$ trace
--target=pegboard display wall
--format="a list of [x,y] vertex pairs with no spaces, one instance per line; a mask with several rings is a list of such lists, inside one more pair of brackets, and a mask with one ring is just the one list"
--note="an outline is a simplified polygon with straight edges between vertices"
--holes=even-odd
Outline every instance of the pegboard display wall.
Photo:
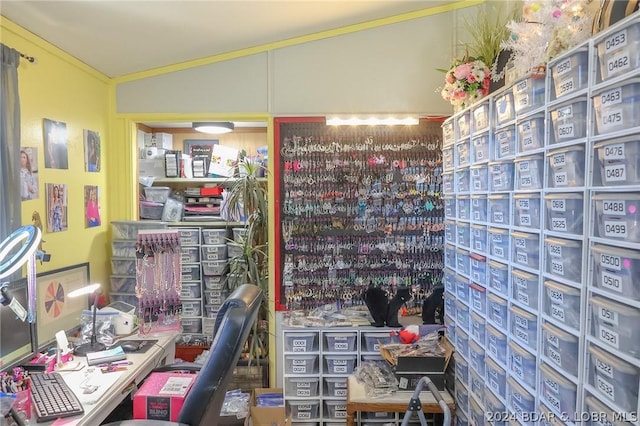
[[326,126],[324,119],[276,119],[276,153],[277,251],[276,304],[280,310],[311,309],[329,303],[345,306],[363,304],[361,294],[371,284],[379,285],[393,293],[398,286],[411,286],[414,296],[412,306],[417,309],[433,287],[440,283],[443,264],[444,215],[441,197],[442,163],[442,135],[441,122],[422,122],[416,126]]

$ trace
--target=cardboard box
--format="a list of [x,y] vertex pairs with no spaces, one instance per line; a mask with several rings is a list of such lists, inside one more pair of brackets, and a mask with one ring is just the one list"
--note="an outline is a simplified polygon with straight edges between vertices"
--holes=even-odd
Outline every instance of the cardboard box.
[[183,405],[185,398],[195,381],[196,375],[192,374],[161,372],[156,372],[150,374],[138,391],[134,394],[133,403],[133,419],[149,419],[171,421],[176,422],[179,412]]
[[258,395],[269,393],[283,393],[283,388],[255,388],[252,393],[250,403],[250,415],[245,425],[250,426],[291,426],[291,421],[285,417],[285,407],[256,407],[256,399]]
[[441,339],[441,346],[445,352],[443,356],[421,356],[405,357],[399,356],[397,359],[397,363],[395,369],[396,372],[418,373],[443,373],[447,368],[450,359],[453,353],[453,347],[448,343],[446,339]]

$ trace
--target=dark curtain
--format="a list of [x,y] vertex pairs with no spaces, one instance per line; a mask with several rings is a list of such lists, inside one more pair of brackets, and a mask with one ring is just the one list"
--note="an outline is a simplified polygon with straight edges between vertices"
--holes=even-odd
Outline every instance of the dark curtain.
[[0,60],[1,64],[0,77],[0,241],[4,240],[10,233],[21,226],[20,170],[20,103],[18,89],[18,79],[17,70],[20,59],[19,52],[0,43]]

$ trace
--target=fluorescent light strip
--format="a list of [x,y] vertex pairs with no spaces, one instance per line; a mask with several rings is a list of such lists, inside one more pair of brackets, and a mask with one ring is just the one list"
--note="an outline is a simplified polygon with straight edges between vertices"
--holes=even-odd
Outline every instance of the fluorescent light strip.
[[410,117],[408,118],[378,118],[374,117],[366,118],[360,118],[356,117],[348,118],[332,117],[326,119],[326,124],[331,126],[358,125],[419,125],[419,119]]

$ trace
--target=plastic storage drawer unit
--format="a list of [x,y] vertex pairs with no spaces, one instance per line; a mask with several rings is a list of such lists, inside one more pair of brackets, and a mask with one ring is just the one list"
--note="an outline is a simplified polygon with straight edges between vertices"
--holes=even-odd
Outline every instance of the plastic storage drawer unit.
[[491,325],[486,325],[487,339],[487,345],[485,349],[487,353],[491,355],[495,359],[502,364],[506,364],[507,354],[507,339],[506,335]]
[[168,187],[145,187],[144,190],[145,200],[150,202],[159,203],[165,203],[167,200],[172,189]]
[[308,400],[302,399],[300,400],[287,400],[288,410],[291,414],[292,420],[306,420],[315,419],[319,417],[319,410],[320,400]]
[[518,126],[519,144],[519,148],[520,152],[525,152],[538,149],[544,147],[544,114],[537,114],[532,117],[519,122]]
[[[443,280],[444,286],[446,291],[450,292],[451,294],[455,294],[456,289],[455,285],[455,281],[456,273],[449,269],[444,269],[443,276]],[[364,338],[368,337],[371,333],[365,333]],[[369,348],[367,347],[365,339],[365,347]]]
[[558,143],[585,137],[587,128],[587,99],[579,98],[563,104],[550,111],[554,135],[554,141]]
[[538,297],[539,279],[538,275],[516,269],[512,269],[512,298],[522,304],[534,310],[538,310]]
[[379,354],[380,346],[386,344],[391,343],[392,337],[388,333],[364,332],[362,334],[364,351],[369,352],[375,352]]
[[325,405],[327,418],[334,419],[346,419],[347,415],[347,411],[346,401],[336,400],[325,400]]
[[214,245],[225,244],[227,241],[227,229],[202,229],[202,244],[207,245]]
[[640,369],[620,359],[593,345],[589,345],[589,350],[591,361],[590,367],[591,376],[589,379],[591,384],[604,399],[616,404],[619,407],[628,412],[636,412],[638,401],[639,381]]
[[542,326],[543,353],[550,361],[564,371],[574,376],[577,376],[578,370],[578,338],[546,322]]
[[[474,221],[482,222],[486,222],[487,218],[487,195],[473,195],[471,198],[471,216]],[[488,178],[485,179],[488,180]]]
[[470,220],[471,213],[470,210],[471,205],[470,204],[470,200],[469,196],[461,196],[457,198],[458,205],[457,210],[458,218],[464,220]]
[[515,83],[512,88],[514,99],[514,107],[516,114],[520,114],[541,106],[543,105],[545,96],[545,82],[544,78],[537,78],[529,77]]
[[465,330],[469,330],[469,307],[459,301],[456,301],[456,321],[458,326]]
[[448,172],[453,170],[455,167],[455,162],[454,149],[453,145],[448,147],[444,147],[442,151],[443,153],[443,170]]
[[535,388],[536,366],[536,357],[526,350],[522,348],[513,341],[508,343],[510,354],[509,360],[510,360],[509,368],[512,374],[520,379],[524,383],[528,385],[532,388]]
[[457,192],[469,192],[471,183],[470,182],[470,172],[469,168],[463,168],[456,170],[455,175]]
[[306,333],[302,332],[300,333],[289,333],[285,334],[285,351],[290,352],[308,352],[317,351],[317,333],[311,332]]
[[455,138],[454,125],[454,121],[450,119],[443,123],[442,127],[443,135],[443,145],[447,145],[452,144]]
[[458,409],[464,412],[468,412],[469,398],[469,394],[467,389],[464,383],[457,379],[456,379],[454,383],[454,398]]
[[600,69],[601,80],[605,80],[620,75],[640,67],[640,22],[636,21],[613,33],[609,34],[604,38],[597,42],[597,47]]
[[489,286],[496,291],[501,294],[507,294],[509,285],[509,279],[508,266],[504,264],[494,261],[490,261],[488,265],[488,270],[489,274],[488,279]]
[[507,324],[507,320],[508,304],[507,300],[500,297],[494,294],[489,294],[487,297],[487,316],[492,322],[503,330],[506,330]]
[[486,278],[487,268],[486,257],[472,252],[469,256],[471,267],[471,272],[470,276],[473,281],[484,283],[486,282]]
[[469,356],[469,345],[468,347],[469,341],[468,335],[462,328],[456,327],[455,343],[455,347],[459,354],[466,358]]
[[457,167],[466,167],[470,165],[471,156],[470,151],[470,143],[469,139],[466,139],[460,142],[455,145],[458,162]]
[[[507,416],[505,415],[507,412],[504,404],[491,392],[485,392],[484,395],[485,414],[489,419],[493,419],[493,426],[505,426]],[[479,424],[485,424],[484,422]]]
[[483,192],[488,190],[488,165],[480,165],[478,166],[474,166],[470,168],[470,190],[473,192]]
[[593,98],[596,126],[598,134],[606,134],[640,126],[640,78],[634,78],[614,88],[606,88],[596,93]]
[[491,255],[504,260],[508,261],[510,255],[509,232],[510,231],[506,230],[495,228],[489,228],[488,232],[489,246]]
[[519,194],[514,195],[514,223],[516,226],[535,229],[540,229],[540,208],[541,204],[540,195],[535,193]]
[[352,352],[356,349],[356,345],[357,335],[353,333],[325,333],[324,336],[325,340],[324,351],[333,352]]
[[452,355],[454,356],[456,373],[456,377],[460,379],[464,383],[468,383],[469,375],[469,365],[465,359],[461,357],[457,352]]
[[583,424],[586,426],[599,426],[603,425],[618,426],[629,426],[629,422],[618,421],[615,419],[620,419],[621,415],[618,413],[614,414],[612,410],[597,399],[591,395],[589,396],[585,396],[584,401],[585,401],[586,411],[590,413],[598,413]]
[[458,131],[458,137],[463,138],[469,136],[471,128],[470,112],[466,111],[459,116],[456,120],[456,124]]
[[[483,395],[485,388],[485,382],[484,377],[481,378],[478,374],[471,370],[470,377],[470,390],[472,394],[479,395]],[[484,418],[484,409],[477,403],[475,399],[471,398],[469,404],[470,414],[473,419],[473,424],[479,425],[483,424]]]
[[181,277],[182,281],[196,281],[200,280],[201,275],[200,266],[199,264],[181,264]]
[[456,201],[455,197],[444,197],[444,203],[445,217],[448,219],[456,219]]
[[112,250],[112,257],[135,257],[136,253],[136,247],[137,241],[133,240],[112,240],[111,244]]
[[581,283],[582,263],[582,241],[560,239],[556,238],[545,238],[546,258],[546,272],[557,277],[560,277],[575,283]]
[[326,364],[326,368],[325,373],[332,374],[338,374],[347,375],[352,373],[355,367],[356,359],[356,355],[325,355],[324,357]]
[[623,299],[640,300],[640,283],[638,283],[638,277],[640,277],[640,252],[633,250],[620,248],[597,244],[594,244],[591,249],[594,265],[593,274],[594,286]]
[[544,159],[542,154],[537,154],[518,158],[514,161],[516,177],[515,178],[515,189],[519,191],[540,189],[543,185]]
[[588,80],[588,48],[581,48],[555,63],[551,67],[551,72],[555,94],[555,98],[560,98],[586,87]]
[[486,314],[486,289],[482,286],[476,283],[471,283],[469,287],[470,287],[471,299],[471,305],[474,310],[482,314]]
[[485,317],[473,311],[470,316],[470,331],[472,338],[484,345],[486,337],[486,324]]
[[584,146],[580,145],[576,145],[552,151],[547,154],[549,162],[550,171],[549,176],[549,184],[551,188],[580,187],[584,185],[584,173],[585,157]]
[[501,225],[508,225],[511,223],[510,216],[510,202],[508,194],[498,194],[494,195],[488,195],[488,207],[489,215],[488,219],[490,223]]
[[471,249],[480,252],[487,252],[487,227],[483,225],[471,225]]
[[489,125],[489,101],[484,102],[473,108],[472,112],[473,120],[473,126],[474,132],[484,131]]
[[181,254],[181,263],[196,263],[200,262],[200,251],[198,247],[193,247],[188,246],[180,248]]
[[472,141],[474,152],[474,163],[479,163],[484,162],[489,160],[489,135],[486,133],[482,135],[473,139]]
[[335,397],[346,398],[347,394],[347,377],[324,377],[325,389],[324,396]]
[[534,315],[517,307],[513,306],[509,308],[511,314],[510,319],[510,329],[511,335],[515,337],[516,340],[526,347],[532,350],[536,350],[538,322],[538,318]]
[[506,398],[506,371],[492,360],[491,358],[486,358],[487,382],[489,388],[497,395],[502,398]]
[[509,378],[507,382],[509,389],[507,400],[509,406],[516,416],[523,420],[526,417],[530,417],[531,413],[535,413],[535,397],[533,396],[527,391],[513,378]]
[[490,191],[512,191],[514,186],[514,165],[513,161],[504,161],[500,162],[494,162],[489,164]]
[[512,256],[512,261],[520,265],[535,269],[538,269],[539,261],[539,234],[516,232],[512,232],[511,235],[512,242],[511,242],[513,251]]
[[557,413],[566,413],[571,418],[575,418],[577,397],[577,386],[557,373],[548,366],[543,364],[540,368],[541,376],[540,385],[541,395],[541,399],[553,410]]
[[217,245],[205,245],[201,246],[202,258],[203,260],[210,261],[227,260],[227,244],[219,244]]
[[512,126],[496,131],[494,135],[493,158],[496,160],[500,160],[505,158],[514,156],[516,152],[516,142],[515,137],[516,135],[515,128]]
[[555,232],[575,234],[582,234],[583,224],[583,214],[584,210],[583,203],[583,195],[572,193],[558,193],[554,194],[549,194],[545,196],[546,215],[546,229]]
[[114,275],[128,275],[135,276],[136,272],[136,258],[120,258],[112,257],[111,262],[112,267],[112,271]]
[[485,361],[485,350],[479,345],[476,342],[472,341],[469,344],[470,363],[471,368],[476,372],[483,377],[485,376],[485,369],[486,364]]
[[576,330],[579,330],[580,320],[580,313],[581,299],[580,290],[573,287],[568,286],[548,280],[544,284],[544,312],[550,317],[563,324]]
[[513,102],[513,93],[510,91],[506,91],[501,95],[497,96],[494,100],[494,104],[496,120],[496,124],[501,125],[507,123],[515,118],[515,112]]
[[446,219],[445,224],[445,239],[447,243],[455,244],[457,236],[456,231],[456,226],[455,222]]
[[637,135],[627,137],[614,139],[601,142],[594,145],[594,148],[597,153],[598,161],[597,167],[599,171],[600,183],[605,186],[632,185],[636,185],[640,183],[640,137]]
[[596,338],[600,341],[620,351],[631,355],[640,359],[640,330],[637,326],[640,316],[640,310],[608,299],[597,296],[592,296],[589,300],[591,306],[593,329]]
[[640,243],[640,193],[601,193],[593,196],[595,202],[596,224],[597,236],[617,240]]
[[455,246],[447,244],[445,244],[444,249],[444,262],[445,266],[450,268],[455,269],[457,268],[456,255],[456,250]]
[[[459,273],[470,277],[470,264],[469,251],[459,248],[456,251],[456,266]],[[457,228],[460,229],[460,227]]]
[[471,242],[470,227],[469,223],[463,222],[459,222],[456,224],[457,240],[458,245],[466,247],[470,247]]
[[452,172],[444,172],[446,173],[442,173],[442,186],[444,194],[451,194],[455,192],[454,177],[454,173]]
[[200,245],[200,228],[178,228],[180,243],[181,246],[196,246]]
[[319,378],[315,377],[285,377],[285,395],[288,397],[316,397],[319,393]]
[[110,277],[110,288],[111,292],[117,292],[130,293],[135,293],[136,281],[136,276],[112,275]]

